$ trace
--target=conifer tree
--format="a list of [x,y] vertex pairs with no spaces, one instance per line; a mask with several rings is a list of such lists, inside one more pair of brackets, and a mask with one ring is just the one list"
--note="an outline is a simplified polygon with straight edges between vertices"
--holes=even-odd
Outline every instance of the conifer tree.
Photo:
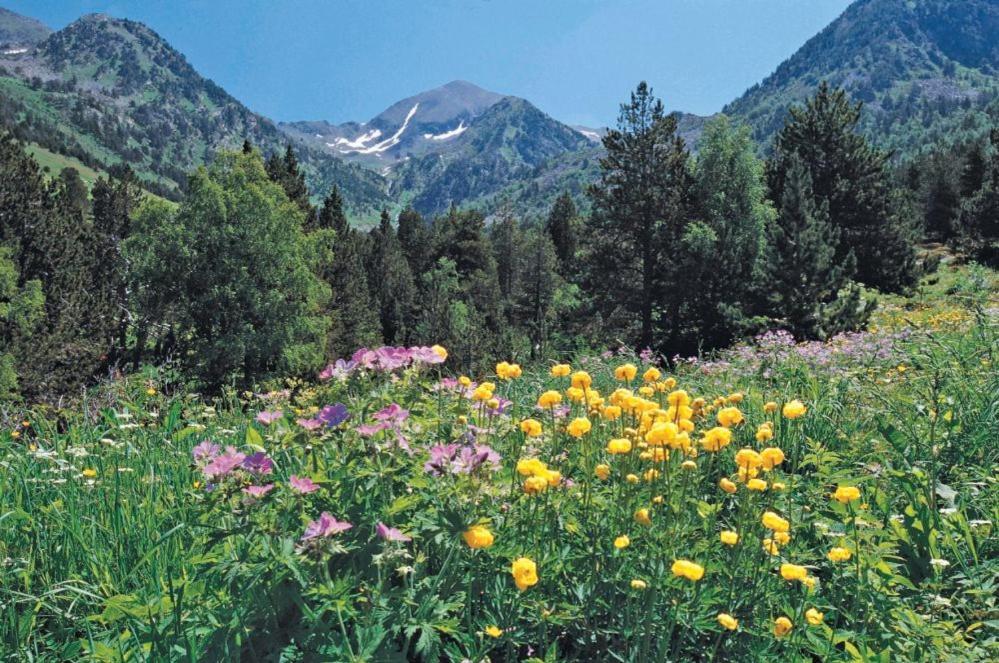
[[999,129],[993,129],[990,133],[988,152],[984,157],[985,163],[981,186],[962,205],[959,224],[962,248],[977,259],[991,265],[999,264]]
[[960,193],[953,162],[945,155],[937,155],[926,163],[926,170],[924,187],[925,191],[923,204],[924,216],[924,230],[929,237],[941,241],[946,241],[953,235],[960,209]]
[[370,232],[370,251],[367,264],[367,271],[373,300],[378,309],[383,341],[389,344],[405,344],[412,328],[415,297],[415,288],[412,274],[387,211],[383,209],[379,225]]
[[311,204],[309,192],[305,182],[304,173],[301,172],[296,154],[291,144],[287,144],[283,157],[273,154],[267,161],[266,166],[267,172],[271,180],[281,185],[289,199],[297,205],[305,215],[305,228],[310,229],[316,225],[316,208]]
[[34,332],[45,313],[44,300],[41,282],[36,279],[21,283],[14,261],[10,259],[10,248],[0,246],[0,401],[16,399],[19,395],[18,363],[18,351],[24,343],[30,343]]
[[558,271],[560,263],[556,246],[551,239],[547,228],[533,227],[526,233],[523,244],[523,263],[520,288],[516,294],[514,322],[526,331],[529,341],[532,360],[548,355],[549,343],[557,325],[557,316],[559,312],[559,295],[565,285]]
[[572,274],[575,269],[575,257],[577,246],[577,210],[572,198],[567,192],[563,192],[556,200],[546,221],[545,228],[553,243],[560,267],[560,272],[564,275]]
[[826,203],[816,200],[807,168],[795,157],[788,160],[777,220],[768,226],[767,286],[771,317],[799,338],[826,338],[846,329],[856,328],[866,320],[872,305],[861,302],[859,289],[849,281],[857,263],[851,251],[842,260],[836,256],[840,230],[831,224]]
[[431,232],[429,226],[421,215],[410,207],[408,207],[399,214],[397,222],[398,228],[397,232],[400,244],[405,255],[411,271],[414,276],[422,274],[429,266],[431,246]]
[[774,155],[769,165],[768,177],[772,200],[782,200],[789,165],[796,157],[809,173],[817,203],[826,205],[831,223],[841,230],[835,258],[843,262],[852,251],[857,259],[857,280],[869,286],[889,291],[901,291],[913,284],[918,276],[915,252],[916,227],[895,210],[887,165],[888,155],[872,147],[857,129],[861,114],[861,104],[850,103],[844,90],[832,88],[825,81],[803,107],[790,108],[788,120],[775,139]]
[[[586,288],[592,293],[596,307],[613,329],[641,348],[652,346],[654,331],[664,329],[659,344],[667,347],[676,342],[679,332],[681,299],[679,293],[686,284],[670,254],[680,242],[687,219],[690,193],[689,155],[677,130],[676,116],[665,114],[662,104],[643,80],[631,96],[630,103],[622,105],[617,129],[609,131],[602,141],[608,154],[601,161],[601,179],[588,191],[594,207],[588,225],[589,240]],[[626,327],[631,320],[638,320],[637,329]]]

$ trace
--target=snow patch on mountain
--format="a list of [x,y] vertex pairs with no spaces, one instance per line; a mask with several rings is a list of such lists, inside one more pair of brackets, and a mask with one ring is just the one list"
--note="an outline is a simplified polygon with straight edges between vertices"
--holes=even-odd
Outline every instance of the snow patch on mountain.
[[370,141],[381,136],[381,131],[377,129],[366,133],[354,141],[339,138],[329,147],[335,147],[341,153],[346,154],[350,153],[363,154],[380,154],[397,145],[419,107],[417,102],[410,110],[399,129],[390,137],[380,142],[370,146],[365,145]]
[[577,129],[578,132],[590,140],[596,142],[601,142],[601,138],[600,134],[594,131],[587,130],[583,129]]
[[456,128],[440,134],[424,134],[424,138],[430,140],[435,140],[439,141],[453,138],[463,133],[468,127],[464,125],[463,119]]
[[345,153],[352,151],[358,151],[364,149],[369,141],[379,138],[382,134],[380,130],[376,129],[365,133],[352,141],[346,138],[340,137],[336,139],[333,143],[328,143],[327,146],[336,148]]

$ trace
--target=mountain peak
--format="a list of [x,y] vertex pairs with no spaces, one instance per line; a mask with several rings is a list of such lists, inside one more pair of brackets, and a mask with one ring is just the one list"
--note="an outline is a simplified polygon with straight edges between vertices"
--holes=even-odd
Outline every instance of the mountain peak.
[[33,45],[43,40],[53,31],[36,19],[21,15],[0,7],[0,49],[7,50],[14,50],[18,48]]

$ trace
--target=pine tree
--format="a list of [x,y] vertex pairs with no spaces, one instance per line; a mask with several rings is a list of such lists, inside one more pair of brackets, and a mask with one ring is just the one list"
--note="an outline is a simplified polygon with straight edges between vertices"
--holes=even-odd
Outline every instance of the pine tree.
[[414,310],[415,290],[412,274],[387,211],[383,210],[379,225],[370,232],[370,251],[367,264],[367,272],[373,300],[379,313],[382,336],[385,343],[398,345],[406,343],[412,327]]
[[772,200],[782,200],[789,165],[794,158],[798,158],[809,173],[817,202],[826,204],[831,222],[841,231],[835,257],[842,262],[852,250],[857,260],[857,279],[866,285],[888,291],[901,291],[912,285],[918,277],[915,249],[916,229],[911,220],[903,218],[895,208],[887,165],[888,155],[872,147],[857,129],[861,114],[861,104],[851,104],[843,90],[834,89],[824,82],[804,106],[790,108],[788,120],[775,139],[774,155],[769,165],[768,178]]
[[299,167],[298,159],[292,146],[288,143],[283,158],[274,153],[268,160],[266,164],[266,169],[271,180],[281,185],[289,199],[297,205],[305,215],[305,226],[307,230],[315,227],[317,213],[315,207],[311,204],[309,192],[305,182],[305,178]]
[[565,285],[559,273],[560,263],[557,248],[551,239],[547,228],[534,227],[527,232],[523,244],[523,272],[521,276],[521,286],[516,294],[514,322],[526,331],[530,344],[531,359],[537,359],[548,354],[550,340],[555,330],[559,313],[560,295]]
[[928,236],[939,241],[946,241],[953,235],[960,210],[960,202],[959,185],[955,177],[955,165],[947,155],[937,155],[926,164],[923,207],[924,213],[924,229]]
[[429,266],[431,246],[431,230],[421,215],[412,208],[408,207],[399,214],[397,222],[398,228],[397,232],[400,244],[405,255],[411,271],[415,276],[423,273]]
[[866,320],[873,303],[865,304],[861,301],[859,289],[849,281],[856,267],[856,259],[851,251],[842,259],[837,257],[840,229],[831,224],[826,202],[816,200],[808,170],[796,157],[788,160],[777,220],[768,226],[767,283],[771,317],[799,338],[826,338],[846,329],[856,328]]
[[651,347],[657,327],[666,331],[658,344],[667,347],[676,342],[679,331],[681,301],[678,295],[685,281],[670,256],[682,237],[689,206],[690,176],[688,169],[689,155],[677,130],[676,116],[664,114],[662,102],[655,98],[646,83],[642,82],[631,96],[630,103],[622,105],[617,129],[609,131],[602,141],[608,154],[601,161],[601,179],[588,191],[594,207],[588,226],[588,262],[585,283],[599,311],[614,331],[620,332],[639,347]]
[[976,259],[991,265],[999,264],[999,129],[993,129],[990,133],[988,152],[985,156],[985,164],[981,187],[962,204],[959,226],[961,247]]
[[545,227],[555,248],[560,267],[560,271],[564,276],[572,273],[576,270],[575,259],[577,244],[577,210],[572,198],[567,192],[563,192],[556,200],[548,216]]
[[0,245],[0,402],[15,399],[19,397],[18,363],[18,348],[26,343],[30,343],[38,325],[45,315],[44,297],[41,282],[37,279],[21,283],[14,261],[10,259],[11,250]]

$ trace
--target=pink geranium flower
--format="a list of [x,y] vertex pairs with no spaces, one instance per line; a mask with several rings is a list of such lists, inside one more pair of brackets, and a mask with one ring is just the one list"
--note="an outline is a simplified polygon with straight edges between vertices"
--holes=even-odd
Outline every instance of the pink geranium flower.
[[379,537],[386,541],[401,542],[408,542],[412,540],[412,538],[404,534],[399,530],[395,528],[387,526],[381,522],[378,522],[376,526],[376,532]]
[[318,490],[319,486],[313,482],[309,477],[299,477],[296,475],[292,475],[289,479],[289,484],[293,491],[302,494],[308,494]]
[[249,486],[244,488],[243,492],[251,497],[259,499],[263,497],[273,489],[274,483],[261,486]]
[[282,418],[284,414],[282,410],[276,410],[274,411],[261,411],[256,416],[256,421],[264,425],[268,425]]
[[349,522],[339,521],[328,512],[322,512],[318,519],[310,522],[307,527],[300,541],[308,541],[319,538],[327,538],[352,528],[353,526]]

